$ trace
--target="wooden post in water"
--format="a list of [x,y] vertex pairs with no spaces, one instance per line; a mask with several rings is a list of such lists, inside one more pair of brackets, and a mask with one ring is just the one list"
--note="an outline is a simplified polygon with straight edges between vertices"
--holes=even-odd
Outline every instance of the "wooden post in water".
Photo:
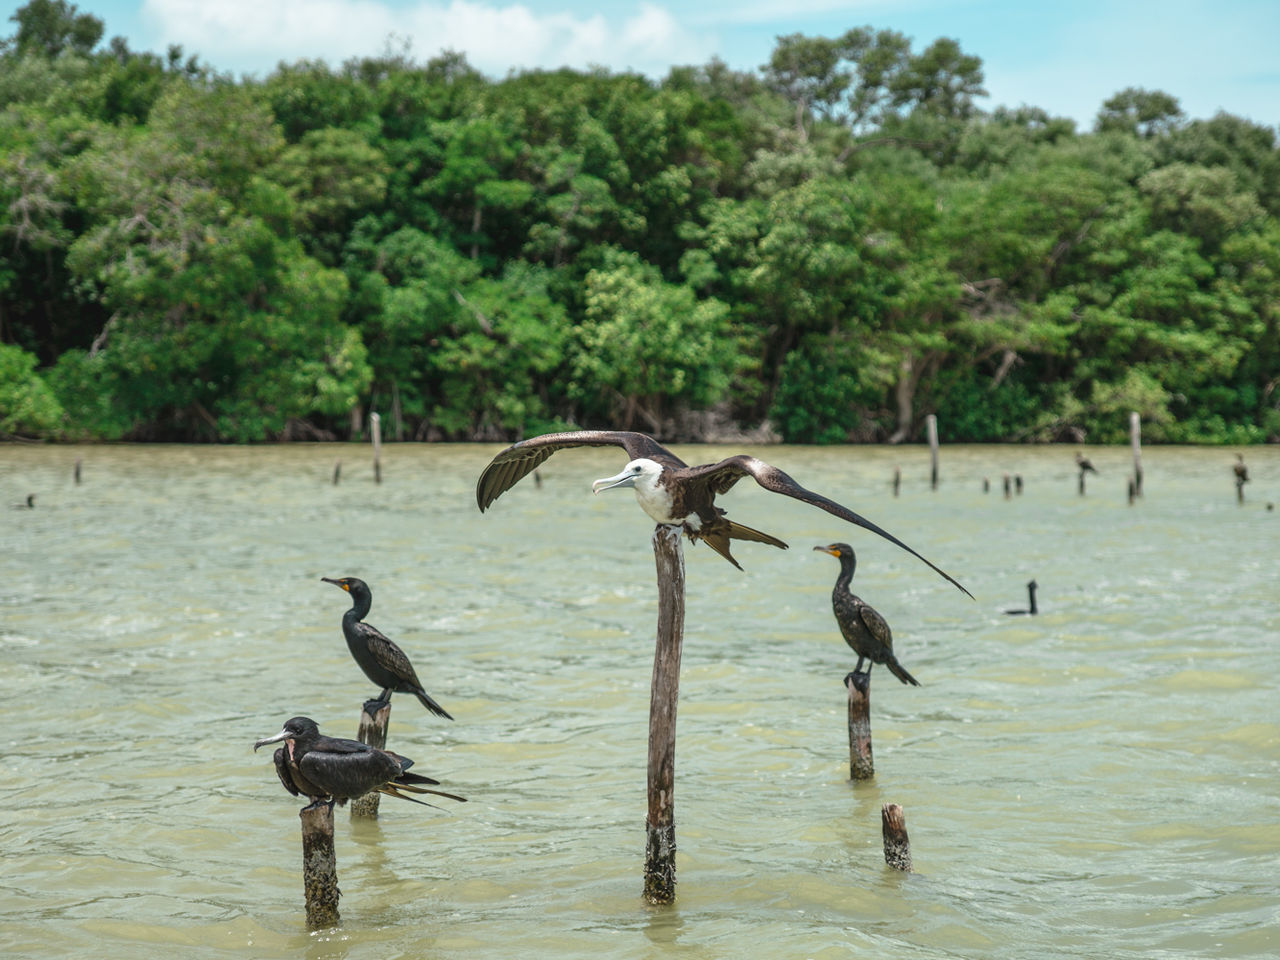
[[339,896],[334,845],[333,803],[314,803],[300,810],[303,847],[303,872],[307,926],[313,928],[336,926],[340,921],[338,906]]
[[[375,699],[371,699],[364,702],[361,712],[357,735],[359,741],[379,749],[385,749],[391,706],[391,702]],[[381,793],[375,790],[351,801],[351,817],[356,818],[377,818]]]
[[1005,499],[1011,499],[1011,478],[1008,473],[1004,473],[1003,478],[1003,493]]
[[848,721],[850,756],[850,775],[853,780],[871,779],[874,775],[869,699],[870,689],[870,670],[864,673],[852,672],[844,678],[848,693]]
[[1141,461],[1141,438],[1140,417],[1137,411],[1131,411],[1130,416],[1130,435],[1134,464],[1134,482],[1135,492],[1138,497],[1143,496],[1143,473]]
[[654,530],[653,539],[659,599],[659,608],[651,693],[648,750],[646,841],[644,869],[644,898],[651,904],[670,904],[675,898],[676,876],[675,858],[676,846],[673,793],[679,675],[682,650],[685,599],[685,578],[680,527],[658,524]]
[[338,485],[340,481],[341,469],[341,459],[335,462],[333,471],[332,480],[333,485]]
[[939,445],[936,414],[929,414],[926,418],[926,424],[931,454],[931,489],[936,490],[938,481]]
[[901,479],[901,471],[899,466],[895,466],[892,483],[893,494],[895,498],[899,496]]
[[370,416],[370,424],[372,436],[375,482],[380,484],[381,480],[381,467],[380,463],[381,443],[381,419],[379,413],[372,413]]
[[74,467],[74,481],[77,485],[81,483],[82,463],[82,459],[77,457]]
[[885,862],[889,867],[911,873],[912,865],[909,838],[906,830],[904,813],[900,805],[892,803],[882,805],[882,833]]

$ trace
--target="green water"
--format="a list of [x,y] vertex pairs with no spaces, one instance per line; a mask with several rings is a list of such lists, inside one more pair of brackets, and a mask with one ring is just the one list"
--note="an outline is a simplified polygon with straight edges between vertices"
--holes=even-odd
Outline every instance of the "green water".
[[[386,446],[382,485],[374,485],[368,448],[334,445],[249,448],[0,446],[0,743],[0,953],[7,957],[616,958],[1254,957],[1280,954],[1280,619],[1277,584],[1280,449],[1246,451],[1254,481],[1236,504],[1229,450],[1146,449],[1146,498],[1127,505],[1128,449],[1089,449],[1100,472],[1080,498],[1070,448],[944,447],[940,490],[928,490],[926,449],[770,447],[753,451],[894,532],[970,587],[972,602],[907,554],[821,512],[741,483],[720,500],[734,518],[788,540],[791,551],[740,544],[741,573],[700,545],[686,545],[688,603],[677,756],[678,903],[658,909],[641,901],[647,714],[656,596],[649,522],[626,490],[591,496],[590,483],[621,468],[619,450],[561,452],[481,516],[473,503],[474,480],[497,446]],[[348,656],[339,626],[349,598],[318,578],[352,575],[373,585],[371,621],[409,651],[429,691],[458,719],[452,724],[397,696],[388,744],[472,802],[435,811],[385,798],[376,824],[335,815],[342,927],[310,934],[304,926],[297,808],[254,743],[302,713],[333,735],[354,736],[361,700],[375,692]],[[854,664],[833,623],[828,596],[838,565],[812,545],[849,540],[860,556],[856,589],[892,623],[898,656],[923,686],[901,687],[879,666],[872,676],[875,781],[850,784],[843,676]],[[878,826],[882,802],[904,805],[917,873],[905,876],[884,867]],[[1010,618],[1032,576],[1039,582],[1040,616]],[[1004,471],[1022,474],[1026,492],[1006,501],[999,485]],[[685,460],[702,463],[738,450],[680,448]],[[896,464],[905,478],[896,500],[888,483]],[[36,509],[9,509],[35,491]]]

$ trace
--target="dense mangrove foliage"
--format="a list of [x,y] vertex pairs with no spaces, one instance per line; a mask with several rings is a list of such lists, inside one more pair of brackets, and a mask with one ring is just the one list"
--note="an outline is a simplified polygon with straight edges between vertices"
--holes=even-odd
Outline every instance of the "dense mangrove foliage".
[[1227,113],[1191,120],[1165,92],[1126,88],[1103,103],[1091,131],[1027,105],[981,109],[983,65],[948,38],[920,47],[899,33],[856,28],[839,37],[783,36],[758,72],[736,72],[720,62],[674,69],[662,80],[605,71],[535,71],[488,79],[451,51],[422,62],[395,50],[335,67],[314,61],[282,64],[267,77],[232,78],[176,48],[164,58],[103,37],[102,21],[61,0],[31,0],[0,47],[0,435],[72,439],[241,441],[358,436],[368,412],[379,411],[391,439],[506,439],[572,424],[653,430],[668,439],[707,439],[742,429],[795,442],[919,440],[925,414],[938,412],[948,441],[1120,440],[1135,409],[1151,442],[1255,442],[1280,438],[1280,159],[1275,130]]

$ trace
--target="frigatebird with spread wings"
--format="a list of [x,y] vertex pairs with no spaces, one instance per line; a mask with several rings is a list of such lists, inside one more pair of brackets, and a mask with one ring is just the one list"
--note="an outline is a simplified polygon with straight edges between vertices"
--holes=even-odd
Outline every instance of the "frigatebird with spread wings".
[[559,450],[584,446],[620,446],[631,459],[619,474],[593,482],[593,491],[632,487],[643,510],[659,524],[681,527],[692,541],[702,540],[737,568],[742,569],[729,551],[732,539],[761,542],[785,549],[787,545],[777,538],[729,520],[722,508],[715,506],[715,495],[727,493],[741,478],[749,476],[765,489],[804,502],[873,532],[911,553],[967,595],[972,596],[958,581],[890,533],[841,504],[806,489],[781,470],[751,455],[735,455],[713,464],[689,466],[650,436],[638,432],[589,430],[546,434],[517,442],[497,454],[481,474],[476,487],[477,504],[483,513],[497,498]]

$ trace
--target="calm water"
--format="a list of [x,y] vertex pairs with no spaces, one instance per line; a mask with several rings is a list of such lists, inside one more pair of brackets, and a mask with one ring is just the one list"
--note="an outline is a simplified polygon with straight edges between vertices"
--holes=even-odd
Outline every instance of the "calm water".
[[[0,741],[0,950],[6,957],[621,958],[1251,957],[1280,953],[1280,618],[1276,577],[1280,548],[1280,449],[1246,451],[1254,481],[1238,507],[1230,470],[1235,451],[1147,448],[1145,500],[1126,504],[1127,448],[1089,450],[1100,473],[1078,497],[1071,448],[944,447],[940,490],[927,490],[927,449],[773,447],[757,453],[886,527],[963,581],[978,598],[972,602],[911,557],[816,510],[741,484],[721,500],[734,518],[787,539],[790,551],[740,544],[741,574],[701,545],[686,545],[688,600],[676,786],[679,902],[651,908],[640,900],[648,694],[656,597],[649,523],[626,490],[592,498],[589,482],[620,469],[620,451],[562,452],[481,516],[472,485],[496,446],[388,446],[382,485],[374,485],[367,447],[296,445],[272,448],[0,446]],[[472,802],[437,812],[385,798],[376,824],[335,817],[343,926],[309,935],[303,923],[298,807],[252,744],[294,714],[312,715],[329,734],[354,736],[360,702],[374,691],[349,658],[339,628],[348,598],[319,577],[360,575],[375,589],[371,621],[406,648],[452,724],[397,696],[388,743]],[[924,686],[907,689],[877,667],[871,695],[877,778],[850,784],[843,678],[854,662],[833,624],[828,597],[838,564],[812,545],[848,539],[859,551],[858,589],[893,625],[899,657]],[[881,803],[904,805],[917,872],[907,877],[884,868],[878,828]],[[1010,617],[1032,576],[1040,583],[1040,617]],[[998,492],[1004,470],[1022,474],[1026,493],[1008,501]],[[737,450],[677,448],[692,463]],[[895,500],[888,479],[900,463],[905,484]],[[36,510],[9,509],[36,491]]]

